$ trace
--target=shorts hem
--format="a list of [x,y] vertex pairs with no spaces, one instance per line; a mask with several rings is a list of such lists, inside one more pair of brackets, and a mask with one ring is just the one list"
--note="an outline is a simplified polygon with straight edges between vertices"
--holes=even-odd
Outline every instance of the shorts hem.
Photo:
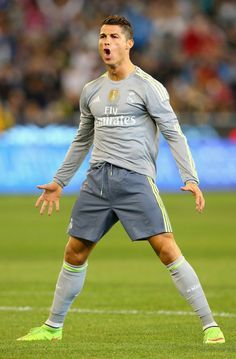
[[167,231],[163,230],[165,231],[159,231],[149,234],[141,236],[136,237],[132,237],[132,238],[130,237],[133,242],[134,241],[144,241],[153,236],[158,235],[164,233],[173,233],[173,231]]
[[96,239],[98,238],[94,239],[91,239],[91,236],[90,238],[87,236],[79,235],[68,231],[67,234],[77,239],[86,240],[93,243],[97,243],[98,242],[100,238]]

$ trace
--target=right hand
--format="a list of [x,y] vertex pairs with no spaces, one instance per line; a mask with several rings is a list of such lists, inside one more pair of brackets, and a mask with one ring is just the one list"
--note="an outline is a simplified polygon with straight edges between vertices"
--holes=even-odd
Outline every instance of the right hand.
[[52,214],[53,210],[53,205],[55,205],[55,208],[58,213],[59,209],[59,200],[61,195],[62,189],[62,187],[55,182],[53,182],[46,184],[42,185],[38,185],[37,188],[45,190],[37,200],[35,204],[36,209],[40,204],[41,204],[40,214],[43,215],[47,207],[48,207],[48,213],[49,217]]

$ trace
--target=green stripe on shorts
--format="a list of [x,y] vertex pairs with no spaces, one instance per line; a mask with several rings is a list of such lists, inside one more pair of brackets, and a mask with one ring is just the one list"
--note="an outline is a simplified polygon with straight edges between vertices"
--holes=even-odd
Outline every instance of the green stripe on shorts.
[[164,222],[165,230],[167,232],[172,232],[172,229],[169,218],[164,205],[160,196],[159,193],[158,189],[155,184],[151,178],[147,176],[148,181],[151,187],[152,191],[154,195],[158,205],[162,213]]

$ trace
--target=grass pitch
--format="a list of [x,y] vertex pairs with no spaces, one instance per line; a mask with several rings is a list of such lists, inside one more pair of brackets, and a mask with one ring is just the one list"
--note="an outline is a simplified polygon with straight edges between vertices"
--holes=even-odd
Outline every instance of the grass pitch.
[[147,242],[132,243],[118,223],[103,239],[91,255],[86,283],[82,294],[78,297],[66,319],[63,341],[59,342],[17,342],[16,338],[25,334],[32,327],[41,325],[46,318],[51,304],[56,279],[61,266],[66,238],[65,232],[69,218],[70,209],[74,201],[74,197],[64,197],[61,201],[61,212],[49,218],[45,216],[41,217],[33,207],[36,197],[0,197],[0,358],[9,359],[43,358],[84,359],[148,359],[217,358],[227,359],[236,358],[236,283],[235,279],[236,265],[236,220],[236,193],[206,193],[207,206],[202,216],[195,212],[192,196],[183,194],[162,195],[168,211],[175,233],[175,237],[185,256],[197,271],[212,309],[216,314],[216,319],[224,331],[227,342],[224,346],[203,347],[201,327],[197,317],[190,315],[191,310],[175,289],[166,270],[154,253]]

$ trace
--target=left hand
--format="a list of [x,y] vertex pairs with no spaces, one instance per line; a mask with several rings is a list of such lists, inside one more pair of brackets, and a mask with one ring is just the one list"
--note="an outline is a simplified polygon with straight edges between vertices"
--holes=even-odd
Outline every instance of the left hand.
[[183,191],[187,191],[192,192],[192,193],[195,197],[196,206],[196,210],[200,213],[202,212],[205,206],[205,201],[202,192],[196,183],[190,182],[189,182],[184,185],[186,186],[181,187],[182,192]]

